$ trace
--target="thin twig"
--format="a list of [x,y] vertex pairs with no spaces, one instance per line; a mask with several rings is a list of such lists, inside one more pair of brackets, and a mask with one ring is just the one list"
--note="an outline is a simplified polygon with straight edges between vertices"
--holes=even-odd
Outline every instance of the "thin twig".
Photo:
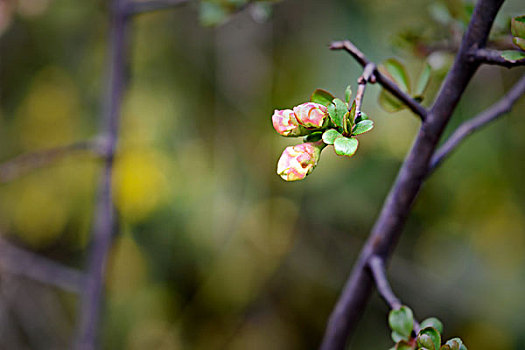
[[[424,120],[427,114],[427,110],[409,95],[404,92],[392,81],[384,75],[375,67],[373,74],[380,85],[405,104],[411,110],[423,120]],[[330,50],[344,50],[350,54],[358,63],[364,67],[371,63],[365,55],[352,43],[348,40],[343,41],[332,42],[330,46]]]
[[486,64],[504,66],[502,67],[511,68],[519,66],[525,66],[525,58],[517,60],[511,61],[506,59],[501,56],[502,52],[497,50],[483,49],[477,49],[470,52],[470,58],[474,61]]
[[96,155],[103,155],[100,142],[94,141],[82,141],[79,142],[46,150],[33,152],[21,155],[14,158],[1,164],[0,165],[0,183],[5,183],[15,179],[31,171],[48,165],[73,153],[86,151],[91,152]]
[[355,100],[356,105],[355,112],[354,121],[354,125],[356,119],[361,116],[361,111],[362,103],[364,96],[365,89],[368,82],[373,83],[377,80],[376,79],[374,73],[376,67],[374,63],[369,62],[364,68],[362,75],[358,79],[358,87]]
[[80,350],[92,350],[97,348],[97,340],[101,306],[107,259],[113,238],[117,232],[117,225],[113,202],[112,179],[114,155],[118,139],[122,99],[125,86],[126,56],[126,33],[127,25],[126,0],[113,0],[110,29],[108,86],[103,117],[103,125],[101,133],[106,141],[106,155],[96,202],[92,236],[93,240],[89,256],[87,277],[81,302],[79,316],[79,327],[75,347]]
[[[463,38],[460,49],[433,105],[422,124],[412,148],[402,166],[371,232],[331,314],[321,346],[321,350],[341,350],[345,348],[347,340],[355,329],[373,290],[373,281],[367,270],[369,258],[374,255],[380,256],[386,262],[392,253],[405,225],[413,204],[427,175],[429,163],[441,136],[469,82],[480,65],[469,58],[469,52],[475,48],[485,47],[492,24],[504,0],[478,0],[472,15],[471,21]],[[339,42],[334,49],[346,49],[361,63],[369,63],[352,48]],[[377,80],[380,84],[380,75],[376,75]]]
[[15,275],[19,275],[50,285],[54,286],[73,293],[80,293],[84,282],[84,274],[76,269],[65,266],[31,252],[18,247],[4,239],[0,237],[0,269]]
[[386,275],[386,271],[384,262],[382,258],[375,255],[370,258],[368,265],[374,279],[376,287],[379,293],[388,305],[390,309],[399,309],[402,304],[400,300],[396,297],[391,288]]
[[135,15],[157,11],[172,9],[181,5],[183,5],[189,2],[189,0],[151,0],[139,1],[135,0],[128,3],[126,11],[129,16]]
[[438,150],[432,158],[429,168],[429,175],[442,163],[442,161],[454,151],[464,139],[473,133],[511,110],[514,104],[525,92],[525,74],[503,98],[475,117],[461,124]]

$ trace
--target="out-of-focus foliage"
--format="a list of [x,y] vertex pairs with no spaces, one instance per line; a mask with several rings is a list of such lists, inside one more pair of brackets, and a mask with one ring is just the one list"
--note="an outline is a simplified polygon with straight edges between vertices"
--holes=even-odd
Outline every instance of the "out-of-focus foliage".
[[[367,0],[345,1],[286,0],[272,5],[272,15],[266,22],[256,22],[250,6],[218,28],[201,27],[198,8],[191,6],[136,17],[131,28],[129,78],[124,104],[121,133],[114,177],[115,201],[120,221],[119,232],[108,263],[107,296],[102,324],[105,349],[316,349],[329,314],[361,245],[366,237],[420,123],[405,110],[390,116],[378,107],[379,87],[368,86],[363,107],[376,123],[359,148],[359,156],[345,162],[332,152],[323,153],[322,165],[307,180],[295,184],[285,183],[274,173],[278,155],[289,141],[276,135],[269,119],[274,108],[297,105],[317,87],[341,93],[361,75],[361,68],[346,54],[327,50],[329,40],[350,38],[376,63],[395,56],[404,63],[413,88],[427,58],[433,72],[423,102],[430,104],[453,57],[450,52],[421,46],[409,51],[396,34],[415,27],[420,35],[438,34],[454,43],[462,25],[460,13],[447,30],[433,24],[431,7],[442,2],[413,0]],[[459,334],[471,350],[524,349],[525,232],[524,137],[523,100],[504,119],[473,136],[433,176],[422,191],[391,266],[392,286],[418,317],[437,316],[446,324],[443,340]],[[102,107],[108,22],[106,2],[55,0],[0,0],[0,43],[0,159],[96,136]],[[91,158],[76,155],[0,186],[0,230],[2,235],[42,255],[74,267],[83,267],[91,225],[94,193],[101,164]],[[13,277],[2,271],[0,307],[9,311],[0,321],[1,339],[13,348],[68,348],[76,315],[76,297],[32,281]],[[497,100],[524,71],[484,66],[472,81],[448,131]],[[375,297],[352,343],[354,349],[388,348],[391,344],[384,303]],[[507,1],[498,20],[505,34],[510,30],[505,20],[524,11],[520,0]]]

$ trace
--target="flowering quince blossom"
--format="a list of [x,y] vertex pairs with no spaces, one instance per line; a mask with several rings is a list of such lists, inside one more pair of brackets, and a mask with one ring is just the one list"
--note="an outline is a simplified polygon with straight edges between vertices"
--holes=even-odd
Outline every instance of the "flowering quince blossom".
[[278,162],[277,169],[277,174],[281,176],[286,181],[294,181],[303,179],[312,171],[319,161],[321,149],[325,146],[322,142],[311,143],[311,142],[301,144],[287,147],[283,152]]
[[296,117],[294,112],[290,109],[283,110],[275,110],[272,117],[272,121],[274,128],[277,132],[283,136],[300,136],[305,135],[308,131],[301,127]]
[[321,104],[313,102],[308,102],[299,105],[293,108],[293,112],[294,112],[298,122],[302,125],[307,128],[322,128],[326,121],[328,121],[328,114],[327,107]]

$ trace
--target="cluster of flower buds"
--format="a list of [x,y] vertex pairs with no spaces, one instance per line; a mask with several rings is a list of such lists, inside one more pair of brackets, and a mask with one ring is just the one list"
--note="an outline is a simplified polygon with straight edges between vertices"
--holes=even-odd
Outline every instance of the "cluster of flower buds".
[[350,157],[354,155],[358,146],[358,142],[355,136],[373,129],[373,122],[368,119],[365,114],[355,116],[355,102],[350,106],[351,91],[348,87],[346,94],[347,103],[335,98],[330,93],[319,89],[315,91],[311,98],[311,102],[301,104],[291,109],[275,110],[271,120],[275,129],[281,136],[292,137],[305,136],[305,143],[287,147],[282,154],[277,164],[277,173],[286,181],[294,181],[303,179],[313,171],[320,158],[321,151],[328,145],[333,145],[335,150],[336,154]]

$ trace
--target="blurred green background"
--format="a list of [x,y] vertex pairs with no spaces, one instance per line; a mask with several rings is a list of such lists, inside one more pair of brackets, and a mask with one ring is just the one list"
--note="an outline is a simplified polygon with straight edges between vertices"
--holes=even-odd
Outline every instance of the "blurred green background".
[[[330,40],[350,38],[376,63],[394,55],[406,63],[412,78],[418,74],[423,62],[395,46],[395,33],[410,28],[423,32],[430,29],[429,1],[415,0],[286,0],[273,6],[273,15],[266,21],[247,9],[215,29],[199,25],[197,6],[137,16],[131,25],[130,72],[123,108],[122,125],[114,179],[115,199],[121,230],[111,251],[102,324],[102,343],[106,349],[315,349],[320,342],[328,316],[420,124],[408,111],[388,114],[377,107],[378,86],[368,87],[363,108],[376,124],[375,130],[363,136],[355,158],[344,160],[327,147],[317,168],[305,181],[286,183],[275,174],[276,162],[285,146],[301,141],[281,137],[272,129],[271,118],[274,108],[288,108],[306,101],[314,88],[324,88],[341,97],[347,84],[354,84],[362,69],[345,53],[328,51]],[[421,319],[434,315],[445,322],[445,337],[461,336],[470,350],[525,349],[525,187],[522,180],[525,173],[525,99],[519,101],[511,114],[470,138],[433,176],[421,192],[389,270],[394,291]],[[101,1],[40,0],[4,0],[0,4],[0,160],[96,136],[105,84],[108,22],[107,5]],[[83,268],[89,240],[95,190],[101,163],[90,157],[75,155],[0,186],[0,233],[17,244],[68,266]],[[77,296],[0,270],[0,349],[68,349],[76,322]],[[472,81],[448,130],[487,107],[503,94],[525,70],[483,67]],[[375,294],[350,346],[354,349],[386,349],[390,347],[386,305]],[[497,19],[503,24],[508,16],[525,12],[521,0],[507,1]],[[441,81],[436,73],[428,95],[434,95]],[[449,59],[445,54],[434,57],[436,66]]]

